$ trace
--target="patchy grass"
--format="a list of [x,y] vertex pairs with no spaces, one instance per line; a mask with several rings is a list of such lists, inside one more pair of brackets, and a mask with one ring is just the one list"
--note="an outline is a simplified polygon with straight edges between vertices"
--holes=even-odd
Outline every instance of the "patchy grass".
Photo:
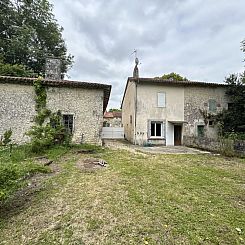
[[28,146],[21,146],[17,147],[15,146],[10,154],[9,147],[0,147],[0,201],[7,199],[10,195],[18,189],[26,184],[26,178],[27,178],[37,173],[46,173],[50,171],[49,168],[36,164],[33,160],[34,155],[30,153]]
[[[16,214],[12,210],[7,218],[2,219],[0,232],[1,244],[243,244],[245,228],[245,159],[235,159],[209,155],[143,155],[130,153],[126,151],[101,150],[97,148],[97,152],[89,155],[75,153],[78,148],[64,149],[56,149],[48,153],[62,168],[61,173],[44,181],[45,188],[36,194],[29,205]],[[76,167],[76,162],[89,157],[102,158],[109,162],[109,167],[90,172],[82,171]]]

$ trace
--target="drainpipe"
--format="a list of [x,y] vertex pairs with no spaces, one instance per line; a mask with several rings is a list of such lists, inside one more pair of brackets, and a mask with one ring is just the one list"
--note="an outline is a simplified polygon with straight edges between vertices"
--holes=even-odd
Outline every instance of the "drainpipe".
[[134,119],[135,123],[134,128],[135,129],[134,132],[134,141],[136,146],[136,132],[137,118],[137,85],[138,81],[136,81],[135,84],[135,113],[134,117],[135,121]]

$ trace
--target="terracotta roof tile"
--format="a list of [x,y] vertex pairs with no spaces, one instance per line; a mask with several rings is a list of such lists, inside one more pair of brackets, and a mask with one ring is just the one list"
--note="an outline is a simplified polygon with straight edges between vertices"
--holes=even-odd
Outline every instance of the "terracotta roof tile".
[[222,83],[214,83],[198,81],[180,81],[168,79],[156,78],[137,78],[129,77],[128,79],[129,81],[133,81],[141,83],[155,83],[170,84],[187,85],[187,86],[189,85],[206,86],[227,86],[226,84]]

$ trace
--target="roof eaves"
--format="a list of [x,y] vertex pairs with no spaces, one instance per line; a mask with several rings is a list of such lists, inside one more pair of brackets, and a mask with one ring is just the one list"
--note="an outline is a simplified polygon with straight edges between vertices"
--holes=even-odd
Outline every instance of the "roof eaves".
[[181,81],[165,79],[157,78],[136,78],[130,77],[129,80],[141,83],[152,83],[167,84],[189,86],[212,86],[210,87],[217,86],[227,86],[227,84],[221,83],[212,83],[208,82],[192,81]]

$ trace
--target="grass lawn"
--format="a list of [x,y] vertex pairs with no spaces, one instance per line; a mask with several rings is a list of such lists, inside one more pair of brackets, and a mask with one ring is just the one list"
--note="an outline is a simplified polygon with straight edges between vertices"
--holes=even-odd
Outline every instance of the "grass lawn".
[[[99,150],[93,154],[75,154],[73,150],[55,149],[47,153],[50,159],[54,159],[56,164],[60,167],[60,172],[42,180],[42,189],[34,193],[32,198],[24,206],[13,209],[7,209],[8,201],[4,204],[6,209],[0,216],[0,244],[123,244],[245,244],[245,160],[209,155],[158,155],[134,153],[126,151],[106,150]],[[91,157],[104,159],[109,163],[108,167],[95,170],[82,170],[76,166],[78,162]]]

